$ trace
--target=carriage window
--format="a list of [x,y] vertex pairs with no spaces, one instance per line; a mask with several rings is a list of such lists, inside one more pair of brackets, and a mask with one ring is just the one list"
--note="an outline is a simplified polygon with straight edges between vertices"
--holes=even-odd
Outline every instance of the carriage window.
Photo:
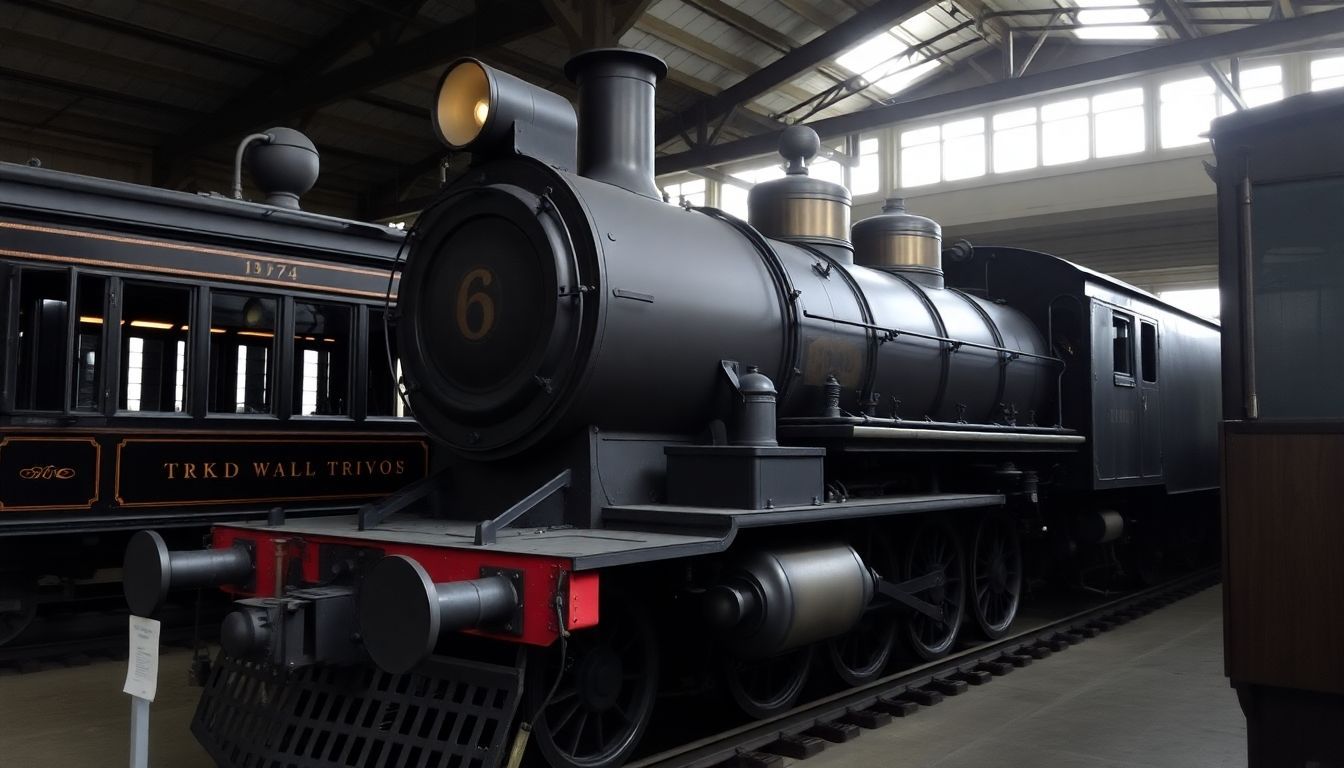
[[402,417],[407,415],[404,404],[398,394],[396,384],[402,372],[396,346],[395,329],[386,327],[386,312],[370,309],[369,314],[368,353],[368,368],[367,415],[372,416],[393,416]]
[[64,271],[24,270],[20,278],[18,326],[19,361],[17,371],[15,408],[23,410],[61,410],[64,394],[63,375],[68,323],[69,273]]
[[345,415],[350,414],[348,400],[350,372],[351,328],[351,307],[294,302],[294,360],[293,395],[296,411],[300,415]]
[[144,412],[184,412],[187,408],[186,387],[189,345],[188,338],[191,313],[191,294],[190,289],[128,282],[124,285],[120,349],[121,369],[118,406],[121,410]]
[[1142,364],[1142,380],[1151,384],[1157,381],[1157,340],[1155,323],[1141,322],[1141,337],[1140,341]]
[[209,408],[210,412],[264,414],[274,411],[271,392],[275,363],[275,339],[278,301],[273,298],[250,295],[213,292],[211,302]]
[[102,350],[104,331],[106,278],[82,275],[78,279],[76,302],[77,329],[72,364],[72,409],[78,411],[98,411],[101,403],[100,386],[102,366]]
[[1113,314],[1113,351],[1114,373],[1127,376],[1133,376],[1132,320],[1118,314]]

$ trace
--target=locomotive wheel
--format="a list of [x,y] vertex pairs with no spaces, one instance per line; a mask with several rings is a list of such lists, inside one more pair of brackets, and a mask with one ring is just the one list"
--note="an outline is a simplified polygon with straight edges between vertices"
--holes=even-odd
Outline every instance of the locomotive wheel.
[[726,657],[723,667],[725,681],[732,699],[743,713],[753,719],[762,719],[786,710],[795,704],[803,690],[813,660],[813,646],[807,646],[783,654],[763,659],[742,659]]
[[904,624],[901,634],[905,645],[914,656],[925,661],[937,659],[947,654],[954,646],[965,611],[964,573],[965,569],[963,550],[957,535],[947,523],[939,521],[928,521],[918,528],[908,543],[903,578],[910,579],[941,571],[945,583],[916,593],[920,599],[942,607],[944,614],[942,621],[913,611]]
[[[536,712],[554,685],[555,691],[534,723],[534,738],[548,765],[570,768],[602,768],[623,764],[638,745],[651,719],[657,691],[658,653],[654,632],[645,612],[633,601],[625,598],[603,598],[600,609],[601,621],[596,628],[575,632],[569,639],[562,666],[556,647],[536,650],[528,665],[528,692],[531,709]],[[562,675],[556,684],[557,670]]]
[[[895,649],[900,621],[894,605],[884,600],[878,600],[868,606],[863,616],[851,630],[825,642],[826,654],[837,677],[847,686],[857,686],[874,680],[883,672]],[[895,578],[900,571],[900,565],[888,540],[878,530],[866,530],[864,536],[853,541],[865,564],[886,578]]]
[[1019,536],[1014,520],[1004,513],[991,513],[981,518],[976,527],[969,559],[970,587],[973,591],[970,609],[979,633],[988,639],[999,639],[1006,635],[1017,613],[1020,603],[1023,574],[1023,559]]
[[0,646],[4,645],[20,635],[31,623],[36,615],[37,605],[37,591],[34,584],[20,577],[0,578]]

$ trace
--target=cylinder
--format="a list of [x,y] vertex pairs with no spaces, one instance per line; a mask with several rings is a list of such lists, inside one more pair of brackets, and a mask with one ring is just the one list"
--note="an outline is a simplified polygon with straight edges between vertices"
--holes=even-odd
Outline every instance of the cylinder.
[[725,639],[735,653],[744,658],[769,656],[848,631],[860,619],[873,594],[873,578],[857,552],[846,544],[750,552],[725,572],[722,582],[706,592],[703,608],[708,621],[725,633]]
[[1107,543],[1119,539],[1124,531],[1124,518],[1120,513],[1114,510],[1087,510],[1078,514],[1075,519],[1075,537],[1080,544],[1098,544]]
[[240,607],[228,614],[223,621],[220,628],[220,643],[224,651],[232,657],[243,659],[261,656],[270,647],[272,636],[272,628],[265,613],[254,608]]
[[410,557],[395,555],[380,559],[366,575],[360,587],[358,613],[360,630],[366,650],[377,666],[390,673],[402,673],[414,668],[431,654],[442,632],[493,626],[508,621],[518,605],[521,597],[509,577],[497,575],[468,580],[434,583],[422,566]]
[[930,219],[907,212],[903,199],[893,198],[886,201],[880,214],[861,220],[854,225],[852,235],[855,251],[855,263],[872,268],[925,275],[930,285],[942,287],[941,240],[941,226]]
[[820,141],[815,131],[806,126],[791,126],[780,135],[779,153],[788,163],[786,176],[754,185],[748,195],[749,222],[767,237],[778,240],[840,246],[844,261],[848,261],[850,223],[852,196],[843,185],[809,177],[808,163],[820,150]]
[[661,199],[653,175],[654,165],[655,85],[667,72],[667,65],[655,55],[629,49],[609,48],[585,51],[572,58],[565,66],[565,74],[578,88],[579,133],[578,138],[578,166],[580,175],[611,184],[654,199]]
[[123,587],[128,606],[135,615],[150,616],[156,611],[170,590],[196,588],[241,583],[251,578],[253,567],[251,552],[241,547],[169,552],[161,536],[153,531],[140,531],[132,537],[125,552],[123,570]]

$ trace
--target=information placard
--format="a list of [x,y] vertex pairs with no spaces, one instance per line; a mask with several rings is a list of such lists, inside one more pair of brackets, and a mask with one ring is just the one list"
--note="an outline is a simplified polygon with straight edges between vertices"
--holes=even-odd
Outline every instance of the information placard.
[[129,647],[127,675],[123,689],[125,693],[152,702],[156,694],[158,667],[160,631],[160,621],[136,616],[129,616]]

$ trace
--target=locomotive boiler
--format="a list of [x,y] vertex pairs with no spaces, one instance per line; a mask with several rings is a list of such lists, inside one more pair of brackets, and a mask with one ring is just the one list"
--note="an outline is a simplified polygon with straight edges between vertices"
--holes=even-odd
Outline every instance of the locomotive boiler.
[[579,90],[577,113],[564,99],[466,58],[447,69],[432,114],[441,140],[472,163],[420,217],[408,238],[394,319],[405,395],[419,423],[452,453],[442,470],[349,516],[217,526],[209,551],[171,552],[154,532],[142,532],[127,550],[127,598],[136,613],[151,613],[171,588],[216,584],[238,596],[192,729],[221,765],[300,761],[315,765],[499,763],[507,750],[528,750],[551,765],[612,768],[634,755],[660,695],[719,692],[749,718],[788,710],[817,666],[845,686],[874,680],[898,654],[925,661],[949,653],[963,629],[994,638],[1008,633],[1024,591],[1031,549],[1037,570],[1065,557],[1108,562],[1162,525],[1179,493],[1203,499],[1216,485],[1211,419],[1201,421],[1202,398],[1216,402],[1217,328],[1123,284],[1048,255],[1010,248],[942,247],[940,226],[891,200],[882,213],[851,225],[849,191],[807,175],[820,141],[804,126],[782,132],[780,148],[789,173],[751,190],[749,222],[712,209],[667,205],[652,180],[654,89],[666,66],[643,52],[609,49],[580,53],[565,68]]
[[[751,190],[751,225],[726,215],[664,205],[653,181],[652,107],[655,83],[667,69],[651,55],[625,50],[588,52],[571,61],[566,71],[578,85],[583,127],[575,157],[569,144],[538,157],[514,156],[485,164],[421,217],[408,258],[398,308],[408,396],[418,419],[454,450],[473,457],[498,459],[584,425],[623,430],[678,433],[712,414],[722,359],[754,365],[776,384],[781,416],[877,413],[894,418],[989,425],[1016,414],[1029,423],[1049,400],[1059,371],[1038,329],[1014,309],[943,286],[940,227],[899,207],[859,224],[850,242],[850,195],[843,186],[808,177],[806,164],[820,149],[815,132],[800,126],[784,132],[781,147],[789,175]],[[474,131],[456,125],[444,106],[477,101],[511,83],[472,60],[451,67],[436,119],[451,147],[501,155],[499,144],[534,131],[572,131],[574,126],[544,110],[563,113],[569,104],[537,99],[530,123],[507,114],[508,100],[485,110]],[[512,134],[497,136],[503,123],[514,125]]]

